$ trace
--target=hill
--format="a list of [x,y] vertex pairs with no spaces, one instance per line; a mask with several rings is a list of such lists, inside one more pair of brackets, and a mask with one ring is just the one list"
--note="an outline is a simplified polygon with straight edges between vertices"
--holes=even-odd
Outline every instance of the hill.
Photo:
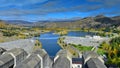
[[103,15],[100,15],[93,17],[79,18],[75,19],[77,18],[74,19],[74,18],[70,20],[71,19],[67,20],[48,20],[35,22],[31,22],[19,20],[13,20],[5,21],[6,23],[18,25],[27,26],[36,26],[34,27],[38,26],[36,27],[47,28],[67,28],[71,29],[76,28],[93,28],[97,29],[101,28],[114,27],[112,26],[119,27],[120,27],[120,16],[111,17],[107,17]]
[[69,21],[43,21],[41,23],[41,21],[33,23],[37,26],[40,26],[46,28],[100,28],[107,27],[118,26],[116,27],[120,26],[120,16],[111,17],[107,17],[102,15],[99,15],[95,17],[88,17],[80,19]]

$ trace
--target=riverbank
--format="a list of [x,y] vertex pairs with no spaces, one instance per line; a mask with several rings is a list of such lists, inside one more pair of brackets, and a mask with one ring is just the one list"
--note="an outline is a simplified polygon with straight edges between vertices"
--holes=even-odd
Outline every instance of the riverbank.
[[75,37],[67,36],[63,36],[58,39],[58,44],[62,47],[60,48],[66,49],[71,52],[71,53],[74,57],[78,56],[78,52],[82,53],[82,52],[86,51],[97,50],[95,48],[99,46],[103,41],[107,41],[111,39],[109,38],[96,36],[94,37],[95,36],[91,37],[87,36],[89,37]]
[[68,31],[66,30],[62,30],[64,31],[55,31],[54,34],[57,34],[61,36],[69,34],[68,33]]
[[109,32],[101,30],[89,29],[77,29],[75,30],[67,30],[67,32],[74,31],[86,32],[95,33],[95,34],[100,36],[105,37],[107,36],[112,38],[117,37],[120,35],[120,33]]
[[[38,37],[41,35],[39,34],[45,33],[51,31],[49,30],[45,30],[35,27],[26,27],[13,25],[9,25],[4,23],[5,24],[1,26],[0,29],[0,43],[13,41],[21,39],[28,39],[34,37]],[[0,22],[0,24],[1,24],[1,23]],[[4,27],[3,28],[3,26],[4,26]]]
[[57,42],[62,49],[66,49],[67,50],[71,53],[73,58],[78,58],[80,55],[80,51],[78,51],[75,47],[71,46],[68,45],[63,42],[62,40],[64,40],[63,36],[62,38],[59,38]]

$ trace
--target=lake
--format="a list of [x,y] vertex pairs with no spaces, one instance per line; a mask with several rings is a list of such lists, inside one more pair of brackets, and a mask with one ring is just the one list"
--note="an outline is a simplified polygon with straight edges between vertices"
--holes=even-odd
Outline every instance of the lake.
[[[60,36],[53,33],[54,32],[49,32],[47,33],[41,34],[40,37],[40,41],[42,44],[42,48],[45,49],[50,56],[55,56],[56,54],[61,48],[57,43],[57,39],[58,40]],[[71,31],[69,32],[68,32],[67,36],[72,36],[81,37],[79,36],[83,37],[87,35],[93,36],[94,34],[95,33],[85,32],[75,31]]]

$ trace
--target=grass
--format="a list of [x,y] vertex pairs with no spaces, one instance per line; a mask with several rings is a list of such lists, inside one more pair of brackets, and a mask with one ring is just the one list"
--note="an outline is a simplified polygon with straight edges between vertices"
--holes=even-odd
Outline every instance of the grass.
[[41,49],[43,47],[41,46],[35,46],[34,45],[33,50]]
[[80,51],[89,51],[94,47],[90,46],[87,46],[75,45],[72,44],[72,46],[73,46]]
[[100,55],[104,55],[105,54],[105,50],[104,50],[100,48],[98,48],[97,53]]

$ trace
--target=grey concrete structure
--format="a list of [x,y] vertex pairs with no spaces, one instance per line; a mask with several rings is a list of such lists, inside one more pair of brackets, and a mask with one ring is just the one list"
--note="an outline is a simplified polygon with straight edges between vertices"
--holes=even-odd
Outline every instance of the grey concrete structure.
[[86,64],[86,68],[108,68],[97,58],[92,58],[88,60]]
[[57,54],[55,58],[54,57],[54,61],[53,68],[72,68],[72,60],[70,56],[71,56],[69,52],[66,50],[60,50]]
[[[0,54],[0,68],[83,68],[81,67],[86,68],[106,68],[106,65],[105,67],[104,63],[98,54],[92,51],[85,52],[83,53],[82,58],[76,58],[72,59],[72,55],[66,50],[62,50],[62,48],[51,61],[51,59],[47,53],[44,49],[38,49],[34,51],[30,54],[27,54],[26,51],[23,50],[25,49],[15,48],[14,49],[3,52],[1,56]],[[82,63],[83,60],[83,65]]]
[[0,58],[0,68],[9,68],[9,67],[13,68],[14,64],[14,58],[9,54],[3,54],[5,55],[1,55]]
[[0,47],[1,47],[7,50],[10,50],[14,48],[20,48],[24,49],[27,53],[31,53],[35,44],[35,40],[31,39],[22,39],[18,40],[7,42],[0,43]]
[[96,58],[100,56],[96,53],[92,51],[86,51],[88,52],[84,52],[83,55],[83,64],[84,64],[91,58]]
[[[106,68],[106,65],[105,67],[104,62],[102,58],[100,57],[102,56],[100,56],[96,53],[92,51],[86,51],[88,52],[84,52],[83,55],[83,68],[99,68],[103,67],[101,68]],[[100,63],[100,64],[99,65],[99,63]],[[100,66],[101,66],[102,67],[100,67]]]
[[32,53],[39,55],[41,58],[42,62],[43,66],[42,64],[43,68],[52,68],[53,61],[52,61],[47,53],[44,49],[39,49],[35,51]]
[[1,54],[7,50],[1,47],[0,48],[0,55],[3,55]]
[[35,50],[32,54],[28,55],[26,59],[21,63],[17,66],[15,67],[18,68],[22,68],[20,67],[25,68],[52,68],[52,63],[53,63],[46,51],[43,49],[37,49],[39,50]]
[[39,55],[33,54],[31,55],[27,58],[21,63],[14,68],[42,68],[41,65],[41,59],[37,56]]
[[26,58],[27,54],[23,49],[18,48],[14,48],[14,49],[4,52],[0,57],[0,68],[8,68],[12,66],[14,67],[21,62]]

